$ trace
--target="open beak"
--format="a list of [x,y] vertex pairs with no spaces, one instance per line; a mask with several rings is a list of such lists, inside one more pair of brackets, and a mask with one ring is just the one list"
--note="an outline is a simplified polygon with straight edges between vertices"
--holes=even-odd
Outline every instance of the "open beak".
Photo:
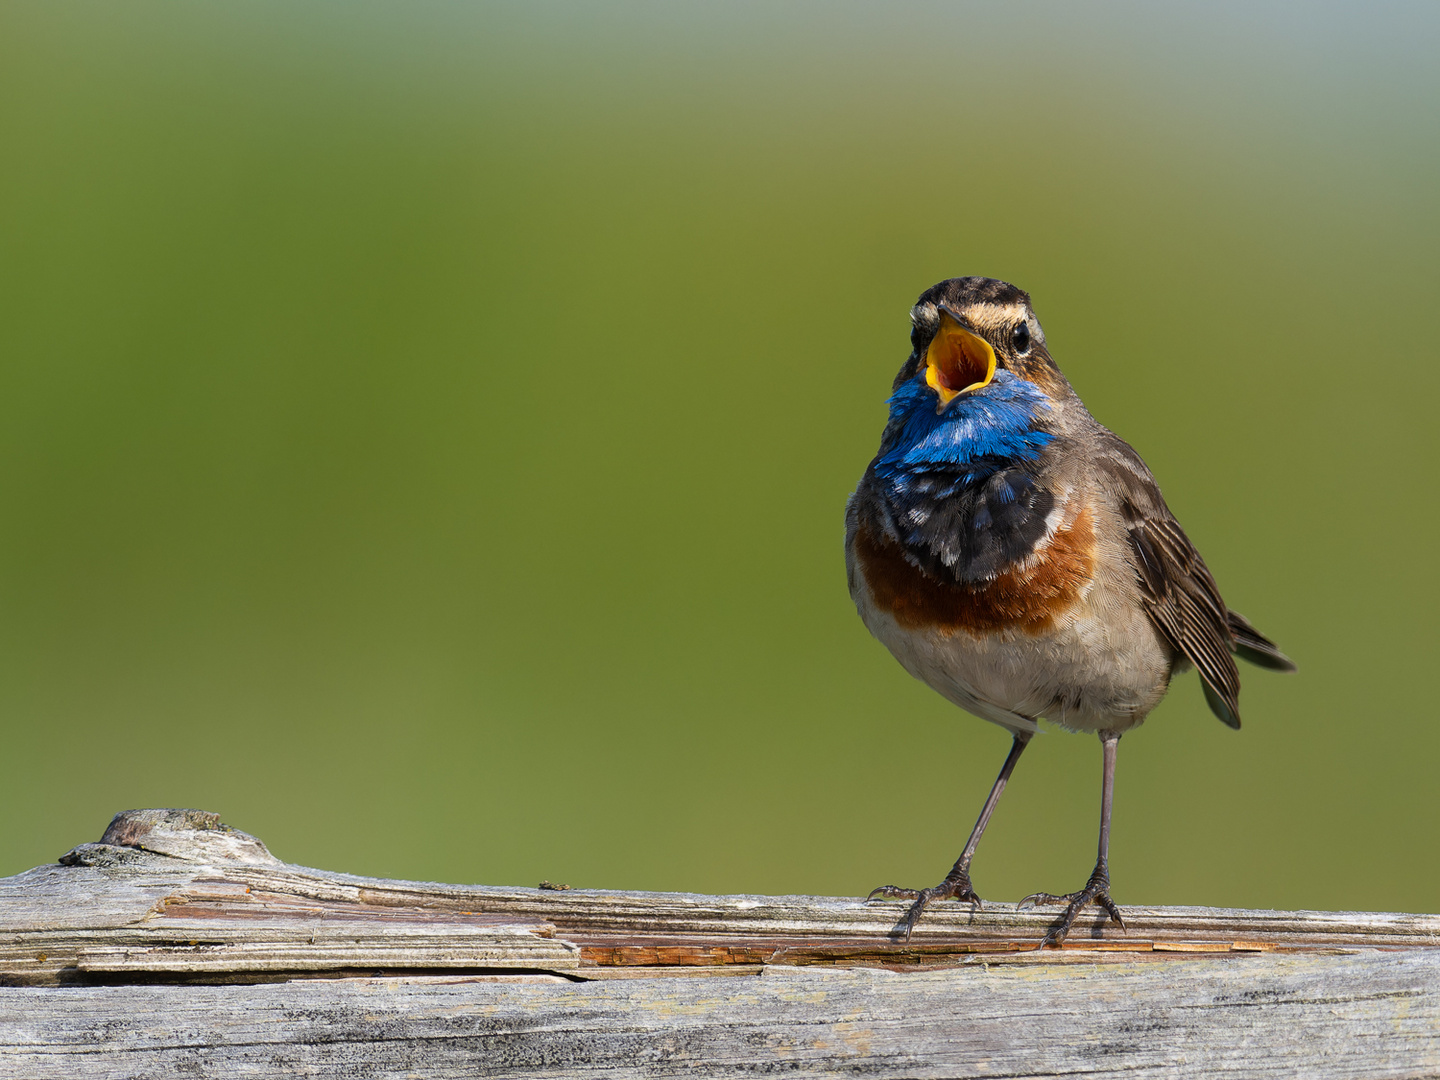
[[984,387],[994,378],[997,363],[994,351],[988,342],[965,328],[947,311],[942,309],[940,326],[927,349],[925,383],[935,390],[939,398],[937,412],[943,411],[957,397]]

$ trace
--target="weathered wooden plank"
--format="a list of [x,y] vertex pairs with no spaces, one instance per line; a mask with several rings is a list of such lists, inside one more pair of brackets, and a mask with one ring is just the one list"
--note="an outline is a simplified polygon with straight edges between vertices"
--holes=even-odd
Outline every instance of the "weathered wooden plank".
[[[93,929],[79,917],[36,918],[34,901],[25,906],[23,925],[13,925],[0,901],[0,978],[11,982],[60,981],[63,971],[275,971],[286,956],[296,961],[288,970],[505,967],[565,971],[580,967],[756,964],[760,963],[919,966],[960,962],[969,957],[1012,963],[1054,962],[1054,955],[1031,952],[1048,921],[1001,904],[982,913],[941,912],[935,929],[907,944],[888,937],[897,915],[857,901],[820,898],[689,897],[657,894],[566,894],[561,902],[529,890],[406,890],[411,907],[371,899],[388,883],[370,882],[364,891],[329,879],[323,890],[269,873],[251,886],[214,877],[146,879],[140,902],[105,904]],[[1177,956],[1205,949],[1242,953],[1303,948],[1433,946],[1433,920],[1400,915],[1218,911],[1211,909],[1132,909],[1129,934],[1074,938],[1059,955],[1076,960],[1122,951]]]
[[924,920],[911,943],[893,936],[903,904],[814,897],[716,896],[461,886],[364,878],[283,864],[258,841],[199,811],[138,811],[117,816],[100,843],[80,845],[55,865],[0,881],[0,982],[27,985],[166,976],[187,980],[376,971],[546,971],[586,975],[637,967],[661,970],[789,965],[880,966],[900,970],[978,962],[1026,965],[1100,961],[1117,952],[1141,960],[1179,960],[1205,952],[1232,954],[1319,948],[1430,947],[1440,942],[1440,917],[1396,914],[1244,911],[1190,908],[1128,908],[1129,932],[1082,923],[1062,950],[1033,951],[1053,915],[998,903],[978,912],[961,905],[941,905]]
[[927,914],[911,943],[894,935],[904,904],[817,897],[712,896],[464,886],[372,879],[284,864],[259,842],[199,811],[142,811],[118,816],[99,844],[82,844],[53,865],[0,881],[0,1080],[10,1077],[235,1076],[731,1075],[772,1072],[890,1076],[1294,1076],[1440,1076],[1440,917],[1425,915],[1127,907],[1128,934],[1092,922],[1077,927],[1063,949],[1035,949],[1055,913],[944,905]]
[[43,866],[0,881],[0,934],[49,931],[78,928],[97,929],[131,925],[160,910],[168,898],[176,895],[204,871],[201,866],[176,859],[163,860],[141,855],[128,870],[118,871],[89,867]]
[[759,978],[641,979],[568,984],[423,978],[341,980],[256,986],[138,987],[0,990],[0,1078],[345,1076],[433,1078],[471,1076],[728,1076],[774,1073],[887,1077],[1025,1077],[1080,1074],[1114,1080],[1174,1076],[1281,1077],[1410,1077],[1440,1074],[1440,953],[1420,950],[1393,954],[1254,956],[1244,960],[1204,958],[1181,964],[1116,964],[973,967],[922,973],[770,967]]

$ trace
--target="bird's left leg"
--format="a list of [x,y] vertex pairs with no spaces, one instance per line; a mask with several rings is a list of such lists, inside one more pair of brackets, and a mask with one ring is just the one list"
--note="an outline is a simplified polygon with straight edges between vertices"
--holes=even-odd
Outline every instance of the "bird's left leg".
[[1046,934],[1039,947],[1061,944],[1084,907],[1092,903],[1102,906],[1123,931],[1125,927],[1120,911],[1109,896],[1108,851],[1116,755],[1120,734],[1113,732],[1100,732],[1103,754],[1102,803],[1097,863],[1085,887],[1077,892],[1064,895],[1037,893],[1023,898],[1017,906],[1064,903],[1068,905],[1059,923]]

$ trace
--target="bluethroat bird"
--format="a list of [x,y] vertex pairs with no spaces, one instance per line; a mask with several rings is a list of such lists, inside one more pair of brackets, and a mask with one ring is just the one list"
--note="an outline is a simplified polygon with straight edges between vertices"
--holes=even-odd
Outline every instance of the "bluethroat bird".
[[1211,711],[1232,728],[1239,728],[1237,657],[1274,670],[1295,670],[1292,662],[1242,616],[1228,609],[1206,565],[1170,511],[1149,469],[1132,447],[1094,420],[1052,359],[1027,293],[1003,281],[968,276],[941,282],[922,294],[912,311],[912,351],[895,379],[880,447],[846,506],[846,561],[850,593],[866,626],[911,674],[963,709],[1012,732],[1013,744],[962,853],[940,885],[919,890],[883,885],[870,896],[913,900],[899,927],[907,939],[928,903],[948,898],[980,904],[969,877],[972,857],[1009,778],[1042,717],[1069,730],[1098,733],[1104,751],[1098,861],[1084,888],[1066,895],[1035,893],[1020,904],[1066,904],[1064,914],[1040,944],[1060,944],[1085,906],[1097,904],[1123,929],[1123,918],[1110,896],[1108,849],[1116,752],[1120,736],[1140,724],[1166,693],[1173,674],[1195,666]]

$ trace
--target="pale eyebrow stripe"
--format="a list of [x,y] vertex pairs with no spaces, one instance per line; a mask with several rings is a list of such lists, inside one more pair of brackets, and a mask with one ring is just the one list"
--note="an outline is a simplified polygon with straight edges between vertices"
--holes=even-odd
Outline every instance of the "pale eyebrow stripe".
[[1025,308],[1018,304],[997,304],[981,302],[967,305],[964,312],[978,328],[994,329],[1006,326],[1026,318]]

